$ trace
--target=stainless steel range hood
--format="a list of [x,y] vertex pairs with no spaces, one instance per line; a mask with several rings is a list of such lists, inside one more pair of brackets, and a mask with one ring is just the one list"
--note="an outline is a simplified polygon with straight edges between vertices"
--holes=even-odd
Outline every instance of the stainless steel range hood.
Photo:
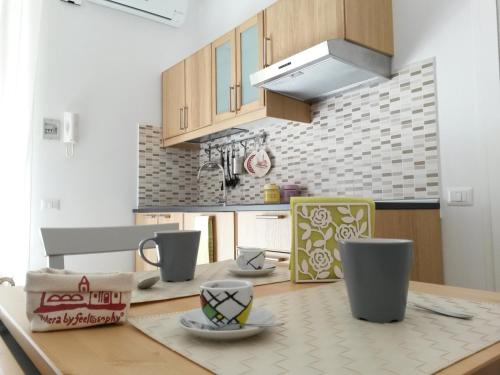
[[261,87],[304,101],[311,101],[343,88],[347,88],[369,80],[378,79],[389,80],[391,73],[391,57],[342,39],[332,39],[323,42],[263,69],[250,76],[250,81],[253,86]]

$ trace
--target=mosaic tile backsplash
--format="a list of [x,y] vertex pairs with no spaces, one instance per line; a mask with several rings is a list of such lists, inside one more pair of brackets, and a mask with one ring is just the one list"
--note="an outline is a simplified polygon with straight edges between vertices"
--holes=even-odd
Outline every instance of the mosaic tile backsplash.
[[190,204],[197,201],[199,196],[196,177],[196,172],[199,165],[199,153],[191,151],[174,148],[163,149],[160,147],[161,129],[150,125],[139,125],[138,168],[138,207],[183,204]]
[[[240,176],[240,183],[236,188],[228,190],[228,203],[263,203],[262,189],[265,183],[294,183],[300,186],[302,195],[331,195],[370,196],[377,200],[431,198],[439,198],[439,161],[434,62],[431,60],[414,65],[399,72],[390,81],[363,87],[335,95],[312,106],[313,120],[311,124],[296,123],[278,120],[271,124],[253,126],[249,132],[236,135],[214,143],[236,140],[265,131],[268,137],[264,146],[271,158],[273,167],[268,175],[262,178],[254,178],[245,174]],[[185,203],[211,204],[215,202],[220,193],[221,180],[217,172],[204,172],[200,184],[196,182],[197,167],[209,159],[204,150],[209,146],[205,144],[199,152],[159,149],[160,129],[141,125],[139,149],[139,206]],[[251,142],[250,151],[256,147]],[[213,157],[218,160],[217,152]]]

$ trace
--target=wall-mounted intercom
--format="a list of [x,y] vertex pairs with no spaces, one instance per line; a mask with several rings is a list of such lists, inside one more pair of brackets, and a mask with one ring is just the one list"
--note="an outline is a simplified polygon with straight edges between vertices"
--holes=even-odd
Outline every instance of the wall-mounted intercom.
[[74,146],[78,139],[77,114],[70,112],[64,112],[63,119],[63,141],[65,145],[66,151],[66,157],[71,159],[74,155]]

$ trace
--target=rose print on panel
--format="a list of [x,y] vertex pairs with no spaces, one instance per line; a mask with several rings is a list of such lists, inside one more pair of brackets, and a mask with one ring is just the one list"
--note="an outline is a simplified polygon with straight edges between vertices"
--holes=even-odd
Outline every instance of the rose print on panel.
[[337,241],[350,239],[357,238],[358,234],[355,226],[347,224],[343,224],[339,225],[335,234],[335,240]]
[[311,212],[311,224],[316,227],[321,228],[326,228],[332,221],[331,215],[329,211],[327,209],[323,208],[314,208]]
[[315,248],[311,251],[309,261],[315,271],[318,273],[322,271],[328,270],[332,264],[334,260],[329,250],[322,248]]
[[343,278],[342,266],[338,246],[338,241],[342,240],[360,238],[370,238],[371,226],[369,221],[370,213],[370,205],[366,203],[304,203],[296,205],[295,216],[295,228],[296,232],[294,248],[294,264],[296,268],[296,280],[311,281],[328,281]]

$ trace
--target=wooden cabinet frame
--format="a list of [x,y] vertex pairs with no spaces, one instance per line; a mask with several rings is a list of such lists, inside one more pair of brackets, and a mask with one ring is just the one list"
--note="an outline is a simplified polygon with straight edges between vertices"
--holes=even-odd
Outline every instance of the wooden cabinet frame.
[[211,45],[207,45],[185,60],[185,132],[189,132],[211,125],[212,121],[212,71],[211,67],[212,61],[212,50]]
[[236,96],[236,107],[237,115],[249,112],[264,107],[265,103],[265,94],[264,89],[259,89],[259,100],[247,104],[242,106],[242,83],[243,79],[242,74],[242,56],[241,37],[242,33],[257,24],[258,36],[258,68],[259,70],[264,68],[264,63],[263,58],[265,45],[264,40],[264,13],[260,12],[255,16],[251,18],[235,29],[236,37],[236,88],[235,92]]
[[185,63],[182,61],[162,73],[162,97],[163,129],[163,140],[168,139],[185,133],[185,118],[184,114],[185,102]]
[[[212,118],[214,123],[215,123],[232,118],[236,116],[236,96],[235,92],[236,88],[236,53],[235,55],[236,47],[236,40],[235,31],[231,29],[231,31],[220,37],[212,43],[212,98],[213,96],[212,105]],[[231,51],[231,63],[230,76],[231,74],[230,86],[226,88],[229,92],[229,112],[217,114],[217,73],[216,75],[217,66],[216,62],[217,56],[217,48],[226,43],[229,42]]]

